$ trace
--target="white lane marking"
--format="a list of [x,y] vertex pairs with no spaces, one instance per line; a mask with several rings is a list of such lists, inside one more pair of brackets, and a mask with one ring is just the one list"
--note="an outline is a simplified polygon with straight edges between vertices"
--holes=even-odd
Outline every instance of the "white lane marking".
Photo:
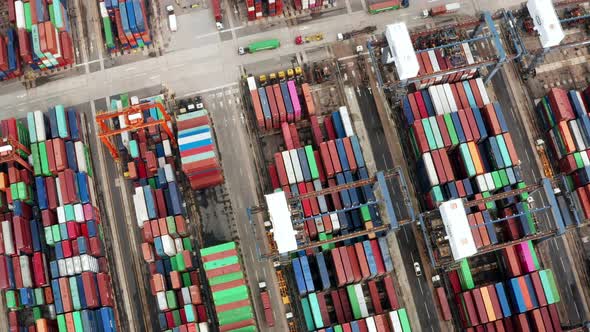
[[427,306],[426,302],[424,302],[424,304],[428,318],[429,319],[431,318],[428,307]]
[[[421,283],[419,279],[418,280],[418,284],[422,295],[424,295],[423,289]],[[430,318],[430,315],[427,316]],[[425,305],[426,307],[426,302]]]

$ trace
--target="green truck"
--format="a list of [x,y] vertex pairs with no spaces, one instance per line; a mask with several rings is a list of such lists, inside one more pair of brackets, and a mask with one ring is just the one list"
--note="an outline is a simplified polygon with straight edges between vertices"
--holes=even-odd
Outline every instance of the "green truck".
[[280,41],[277,39],[270,39],[262,41],[256,42],[249,43],[247,47],[240,47],[238,50],[239,55],[243,55],[247,53],[255,53],[260,51],[267,50],[275,49],[279,47],[280,47]]

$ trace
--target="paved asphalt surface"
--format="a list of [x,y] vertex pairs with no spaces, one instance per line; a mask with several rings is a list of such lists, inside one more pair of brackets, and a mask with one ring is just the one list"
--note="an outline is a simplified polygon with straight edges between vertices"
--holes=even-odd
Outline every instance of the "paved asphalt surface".
[[[425,23],[418,18],[421,9],[444,3],[430,0],[411,1],[411,8],[369,16],[363,9],[365,5],[361,0],[345,0],[347,10],[338,15],[318,19],[299,25],[278,24],[271,27],[264,26],[256,27],[247,26],[237,21],[234,15],[229,16],[225,31],[218,33],[213,26],[189,27],[179,26],[180,31],[190,31],[172,37],[171,51],[157,57],[138,54],[113,60],[107,59],[98,35],[97,22],[87,16],[84,20],[91,37],[89,50],[80,50],[83,61],[79,66],[84,68],[55,81],[51,81],[26,91],[18,81],[0,84],[0,118],[57,104],[82,105],[96,100],[95,109],[104,109],[104,98],[121,92],[167,86],[180,97],[185,95],[215,93],[205,101],[213,103],[210,107],[216,128],[218,142],[237,227],[235,231],[238,236],[251,289],[255,291],[258,281],[273,279],[274,273],[270,262],[259,263],[256,244],[264,242],[256,239],[263,234],[260,222],[251,227],[246,218],[246,207],[258,204],[256,189],[256,172],[246,151],[252,151],[248,145],[249,139],[238,104],[239,94],[233,91],[239,78],[238,68],[271,59],[291,57],[302,48],[293,44],[294,36],[323,31],[326,39],[319,45],[335,41],[337,33],[371,24],[376,25],[381,32],[385,24],[397,21],[406,21],[410,27]],[[148,330],[141,319],[146,313],[136,303],[138,297],[144,303],[143,307],[154,308],[153,297],[147,293],[145,280],[139,280],[145,273],[145,264],[137,260],[139,239],[136,225],[128,225],[130,206],[120,191],[113,188],[122,187],[122,179],[110,175],[119,173],[109,155],[103,155],[104,160],[96,170],[107,181],[101,181],[104,190],[112,194],[103,198],[112,213],[110,220],[116,226],[111,239],[116,262],[113,267],[120,278],[121,287],[115,291],[123,300],[121,305],[126,307],[127,320],[140,330]],[[403,248],[410,252],[404,261],[417,303],[424,303],[425,309],[418,308],[422,324],[436,330],[436,312],[430,292],[423,278],[416,278],[413,274],[412,262],[420,259],[410,254],[418,252],[412,232],[404,229],[397,234]],[[366,91],[361,90],[360,101],[371,141],[384,141],[383,130],[379,131],[378,119]],[[239,57],[235,50],[251,41],[279,37],[282,46],[277,50]],[[512,0],[486,1],[461,1],[466,8],[496,8],[512,6],[521,2]],[[385,169],[394,166],[384,144],[373,144],[372,148],[378,168]],[[275,286],[270,291],[278,324],[283,324],[279,317],[285,313]],[[254,292],[253,300],[259,313],[260,301]],[[568,273],[565,269],[555,272],[567,278]],[[522,147],[516,147],[520,155],[527,154]],[[179,23],[188,22],[183,15],[179,17]],[[285,326],[279,325],[275,330],[282,330]],[[209,16],[200,11],[197,16]],[[208,25],[211,20],[202,20]],[[127,253],[133,256],[130,260]]]

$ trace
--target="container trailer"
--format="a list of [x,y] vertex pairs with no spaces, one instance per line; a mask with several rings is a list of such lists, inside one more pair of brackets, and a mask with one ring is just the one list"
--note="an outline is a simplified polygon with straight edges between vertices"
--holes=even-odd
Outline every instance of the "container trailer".
[[265,50],[271,50],[280,47],[280,41],[277,39],[268,39],[270,40],[266,40],[258,42],[253,42],[249,44],[245,47],[239,47],[238,52],[239,55],[244,55],[248,53],[254,53]]

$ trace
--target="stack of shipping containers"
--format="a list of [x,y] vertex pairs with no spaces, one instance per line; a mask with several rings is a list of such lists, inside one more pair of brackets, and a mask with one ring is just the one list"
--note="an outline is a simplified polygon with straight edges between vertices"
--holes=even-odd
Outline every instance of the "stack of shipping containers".
[[453,273],[450,274],[450,282],[462,327],[469,330],[484,327],[489,331],[498,331],[515,329],[521,331],[562,331],[556,305],[560,298],[552,271],[548,270],[541,270],[533,244],[530,240],[502,249],[503,256],[502,260],[507,280],[498,282],[494,282],[481,286],[475,287],[471,281],[466,282]]
[[27,64],[32,70],[43,72],[62,67],[73,65],[75,61],[66,0],[57,0],[50,2],[40,0],[20,1],[7,1],[9,28],[0,37],[0,80],[11,79],[23,75]]
[[[402,101],[402,109],[409,131],[412,154],[417,162],[417,176],[418,188],[424,195],[423,203],[427,209],[434,209],[441,202],[456,198],[472,200],[488,197],[495,194],[525,187],[520,171],[520,161],[516,153],[503,112],[498,102],[491,102],[481,78],[453,82],[458,79],[444,76],[439,85],[429,85],[428,89],[409,93]],[[539,270],[538,262],[534,268],[530,263],[537,260],[532,243],[526,242],[505,249],[506,263],[514,265],[514,249],[519,257],[529,265],[527,271],[507,273],[502,280],[486,280],[477,288],[473,271],[479,268],[479,259],[463,259],[458,270],[447,273],[454,291],[448,298],[457,305],[462,326],[466,328],[484,324],[488,330],[499,330],[508,329],[516,325],[524,330],[526,324],[532,328],[540,326],[539,317],[547,318],[549,308],[543,308],[529,299],[526,291],[533,291],[532,286],[527,289],[522,286],[531,277],[521,275]],[[480,204],[467,210],[467,217],[477,249],[519,239],[537,232],[536,225],[529,211],[528,194],[524,193],[517,196]],[[550,280],[552,275],[550,271],[541,272],[546,280],[543,290],[551,289],[551,294],[558,295]],[[511,311],[500,313],[496,304],[505,298]],[[543,326],[559,324],[559,318],[552,316]],[[527,302],[526,309],[514,307],[523,301]],[[500,218],[509,219],[493,224],[488,222]],[[447,297],[442,288],[438,298],[443,299]],[[435,256],[443,256],[445,252],[437,250]],[[495,257],[488,256],[494,261],[498,261]],[[534,290],[540,290],[537,283]],[[501,319],[510,316],[514,319]],[[517,214],[521,216],[508,218]]]
[[152,38],[150,33],[148,9],[149,3],[144,0],[107,0],[98,2],[102,23],[104,38],[107,49],[113,52],[145,47],[152,43]]
[[257,331],[256,322],[252,305],[250,300],[247,283],[245,278],[235,242],[228,242],[211,247],[201,249],[200,252],[203,262],[203,267],[211,290],[220,331],[231,331],[235,330],[244,331]]
[[65,111],[62,105],[58,105],[47,113],[37,111],[27,114],[28,128],[13,119],[2,121],[2,133],[30,148],[33,174],[15,164],[5,164],[6,169],[2,172],[3,194],[12,206],[12,212],[5,211],[2,223],[2,255],[0,259],[0,288],[6,290],[6,303],[10,309],[8,323],[13,329],[34,327],[43,332],[57,327],[60,331],[100,329],[106,331],[116,331],[116,324],[111,283],[101,237],[100,213],[96,205],[91,164],[79,113],[72,109]]
[[[293,196],[370,178],[359,141],[354,132],[348,109],[344,106],[326,115],[316,109],[310,87],[306,82],[300,85],[290,81],[259,87],[253,77],[248,77],[248,83],[254,110],[253,115],[260,131],[280,128],[285,150],[274,153],[272,161],[268,166],[272,191],[282,191]],[[386,239],[379,234],[372,233],[365,236],[300,252],[293,257],[291,263],[293,283],[297,288],[294,292],[302,298],[297,303],[301,306],[307,329],[311,331],[332,327],[337,331],[364,328],[386,330],[391,326],[394,331],[411,331],[405,310],[400,308],[395,291],[391,274],[393,264]],[[338,234],[348,234],[382,225],[382,221],[374,204],[376,200],[371,186],[368,185],[301,200],[304,234],[312,241],[329,239]],[[295,122],[305,119],[309,120],[311,144],[303,144]]]
[[[137,224],[141,230],[142,240],[141,246],[144,260],[148,263],[150,275],[150,288],[152,295],[156,297],[159,312],[158,321],[161,330],[177,328],[198,329],[202,331],[208,328],[206,309],[201,296],[201,284],[197,268],[198,260],[194,255],[192,242],[189,236],[188,226],[183,205],[183,199],[175,174],[174,160],[169,139],[163,130],[158,126],[153,126],[146,129],[138,130],[116,137],[119,150],[127,152],[128,160],[126,165],[128,177],[134,188],[133,200]],[[111,109],[119,110],[129,106],[129,99],[127,95],[122,95],[117,99],[112,99]],[[163,119],[159,111],[155,106],[144,112],[144,122]],[[163,103],[159,96],[147,100],[154,103]]]
[[590,145],[590,117],[588,113],[590,102],[590,87],[582,92],[574,90],[569,91],[553,88],[537,103],[536,110],[539,115],[538,120],[542,131],[546,134],[545,140],[558,163],[559,171],[565,174],[570,189],[576,193],[582,213],[581,218],[590,219],[590,159],[589,155]]
[[[451,69],[475,64],[475,62],[469,43],[462,43],[452,48],[448,48],[423,51],[418,51],[416,55],[420,66],[418,77],[426,75],[431,75],[441,71],[451,70]],[[475,69],[461,71],[448,75],[440,75],[433,78],[425,79],[415,83],[416,90],[425,89],[434,84],[449,83],[453,83],[473,78],[478,70]]]
[[400,7],[401,1],[399,0],[367,0],[367,5],[369,13],[374,14],[385,11],[399,9]]
[[181,167],[188,179],[193,190],[203,189],[221,184],[224,180],[220,163],[217,156],[212,126],[211,126],[207,110],[203,109],[182,114],[177,116],[176,120],[177,130],[177,136],[180,154]]

